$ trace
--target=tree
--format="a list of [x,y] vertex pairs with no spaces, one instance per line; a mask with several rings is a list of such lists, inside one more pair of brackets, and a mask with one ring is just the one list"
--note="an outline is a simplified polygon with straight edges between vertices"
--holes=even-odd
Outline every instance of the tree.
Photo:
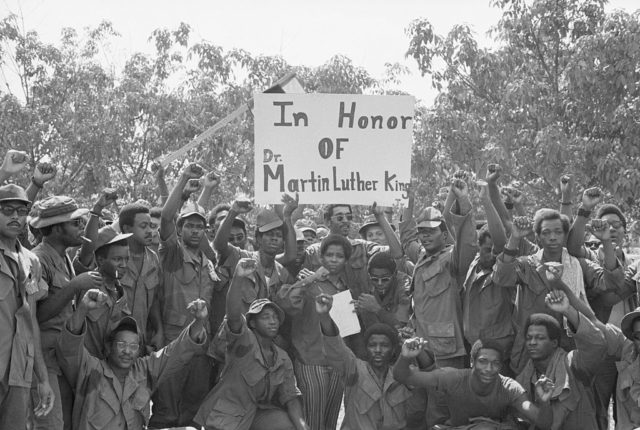
[[[637,146],[638,128],[638,88],[640,77],[636,66],[640,61],[640,37],[638,16],[619,12],[607,15],[600,0],[537,0],[532,3],[521,0],[502,0],[493,3],[503,11],[502,18],[492,31],[499,45],[494,48],[480,48],[470,29],[465,26],[455,26],[446,37],[435,34],[429,22],[423,19],[412,22],[407,31],[411,38],[407,55],[415,59],[423,75],[429,75],[433,86],[441,91],[433,108],[424,117],[424,124],[416,138],[415,169],[430,168],[432,172],[447,173],[446,168],[459,166],[478,173],[486,163],[496,161],[503,165],[509,179],[521,185],[534,202],[557,208],[556,190],[559,177],[565,172],[573,173],[583,186],[602,185],[614,200],[621,202],[628,211],[640,195],[639,151]],[[446,161],[440,171],[431,163],[432,158]]]

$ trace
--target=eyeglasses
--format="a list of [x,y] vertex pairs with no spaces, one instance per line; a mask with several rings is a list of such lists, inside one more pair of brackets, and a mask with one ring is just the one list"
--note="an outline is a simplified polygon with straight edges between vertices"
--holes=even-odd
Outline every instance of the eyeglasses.
[[585,246],[592,250],[597,250],[600,246],[600,242],[596,242],[588,241],[590,242],[585,242]]
[[245,235],[244,234],[240,234],[236,235],[231,234],[229,237],[229,242],[239,242],[245,239]]
[[11,216],[15,213],[17,213],[20,217],[28,215],[29,211],[28,207],[24,206],[6,206],[2,205],[1,207],[0,205],[0,211],[4,215],[8,217]]
[[617,221],[607,220],[607,223],[612,227],[615,229],[617,229],[621,228],[623,224],[622,223],[621,221]]
[[140,345],[137,343],[129,343],[122,341],[117,341],[115,342],[114,342],[116,346],[119,350],[124,350],[127,348],[131,351],[136,353],[139,349]]
[[348,221],[352,221],[353,219],[353,215],[351,214],[339,214],[331,217],[331,219],[336,221],[338,222],[342,222],[346,220]]
[[375,283],[378,284],[384,284],[388,282],[393,278],[391,277],[377,277],[370,275],[369,276],[370,280]]

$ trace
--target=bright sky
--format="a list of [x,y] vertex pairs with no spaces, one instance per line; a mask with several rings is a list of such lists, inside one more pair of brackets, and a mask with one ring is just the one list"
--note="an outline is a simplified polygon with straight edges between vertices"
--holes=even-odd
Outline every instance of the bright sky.
[[[375,79],[383,78],[384,64],[399,62],[411,68],[411,75],[404,78],[400,89],[410,93],[430,104],[435,94],[428,78],[421,77],[413,60],[404,58],[409,40],[404,31],[413,19],[424,16],[431,22],[438,34],[445,34],[454,24],[467,24],[488,44],[486,33],[499,19],[499,10],[491,7],[489,0],[234,0],[230,1],[208,0],[55,0],[3,0],[0,4],[4,15],[8,12],[23,14],[26,29],[35,29],[45,41],[52,42],[59,40],[61,27],[72,27],[80,30],[85,27],[94,27],[104,20],[111,21],[121,36],[111,47],[112,62],[121,67],[128,55],[139,51],[151,53],[153,48],[147,39],[154,29],[162,27],[174,29],[183,21],[192,27],[192,40],[203,39],[227,49],[235,47],[244,49],[254,54],[281,55],[290,65],[318,66],[336,54],[343,54],[352,59],[356,65],[365,68]],[[607,9],[635,10],[639,7],[636,0],[612,0]]]

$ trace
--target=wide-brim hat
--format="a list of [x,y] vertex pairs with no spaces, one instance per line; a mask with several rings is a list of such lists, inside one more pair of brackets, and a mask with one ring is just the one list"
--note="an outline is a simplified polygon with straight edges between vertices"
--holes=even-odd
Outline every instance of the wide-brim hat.
[[633,340],[633,323],[636,318],[640,318],[640,306],[634,310],[628,313],[624,316],[621,322],[620,327],[622,332],[628,339]]
[[8,184],[0,187],[0,202],[11,201],[18,201],[23,202],[27,204],[31,203],[27,196],[25,189],[17,185],[13,184]]
[[34,209],[34,215],[29,224],[34,228],[41,228],[73,220],[84,216],[89,213],[89,209],[78,207],[74,199],[64,196],[53,196],[36,203]]
[[246,314],[248,321],[251,315],[258,315],[266,307],[270,307],[275,310],[281,324],[284,322],[285,316],[284,311],[276,304],[268,299],[265,298],[261,299],[257,299],[252,302]]

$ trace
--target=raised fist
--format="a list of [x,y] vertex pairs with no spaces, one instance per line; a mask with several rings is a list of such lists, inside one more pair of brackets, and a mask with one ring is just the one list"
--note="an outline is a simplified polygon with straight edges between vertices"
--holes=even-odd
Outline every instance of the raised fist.
[[598,205],[602,199],[603,194],[601,189],[597,187],[587,188],[583,193],[582,200],[582,206],[584,210],[590,211]]

